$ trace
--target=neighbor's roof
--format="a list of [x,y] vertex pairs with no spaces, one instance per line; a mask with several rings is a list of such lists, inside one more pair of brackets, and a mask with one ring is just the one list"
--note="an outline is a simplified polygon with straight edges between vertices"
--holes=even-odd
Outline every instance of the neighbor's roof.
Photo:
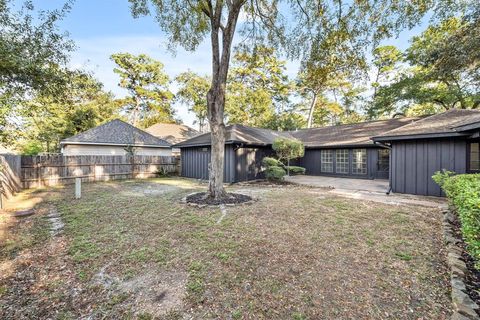
[[167,141],[172,144],[179,143],[199,135],[199,132],[194,129],[182,124],[161,123],[157,123],[144,130],[156,137],[157,137]]
[[454,136],[465,135],[465,131],[480,127],[480,110],[453,109],[442,113],[430,116],[419,120],[414,123],[380,134],[374,135],[372,140],[379,141],[400,140],[405,139]]
[[[271,145],[275,139],[280,137],[291,138],[295,138],[303,142],[306,147],[352,146],[374,145],[371,137],[415,121],[418,118],[397,118],[395,119],[383,120],[344,125],[331,126],[318,128],[306,129],[295,131],[278,131],[249,127],[241,125],[234,125],[226,127],[226,143],[243,143],[253,145]],[[210,145],[210,132],[196,137],[174,146],[182,147]]]
[[304,129],[292,132],[292,135],[304,143],[305,147],[322,147],[345,146],[364,146],[373,145],[372,137],[383,133],[409,124],[419,119],[417,118],[410,118],[404,117],[402,118],[398,118],[365,122],[353,124],[340,125],[306,129]]
[[65,139],[61,141],[61,145],[70,144],[108,145],[124,145],[158,147],[171,147],[171,144],[166,141],[156,137],[123,121],[116,119],[71,137]]
[[[236,124],[226,127],[226,137],[225,142],[226,144],[233,143],[241,143],[253,145],[267,145],[272,144],[275,139],[281,137],[285,137],[292,138],[289,132],[283,132],[266,129],[256,128]],[[174,147],[203,146],[211,144],[211,133],[205,133],[175,145]]]

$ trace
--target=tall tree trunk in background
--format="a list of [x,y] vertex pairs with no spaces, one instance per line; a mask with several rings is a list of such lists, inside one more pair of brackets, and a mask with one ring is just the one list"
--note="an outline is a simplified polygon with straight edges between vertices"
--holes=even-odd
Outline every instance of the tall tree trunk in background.
[[311,128],[312,126],[313,120],[313,116],[314,110],[317,100],[317,93],[313,91],[313,96],[309,111],[309,113],[307,121],[307,128]]
[[[226,195],[223,185],[224,173],[225,135],[224,113],[226,84],[229,66],[232,42],[239,13],[241,8],[246,0],[237,0],[229,6],[227,22],[226,26],[221,26],[222,5],[222,1],[216,1],[216,8],[209,8],[210,15],[211,29],[212,61],[212,83],[207,95],[208,116],[211,132],[211,159],[209,177],[209,196],[219,200]],[[220,30],[222,35],[221,52],[219,38]]]
[[135,96],[135,106],[132,112],[131,119],[131,124],[135,126],[137,125],[138,120],[138,116],[140,112],[141,102],[139,97],[137,96]]

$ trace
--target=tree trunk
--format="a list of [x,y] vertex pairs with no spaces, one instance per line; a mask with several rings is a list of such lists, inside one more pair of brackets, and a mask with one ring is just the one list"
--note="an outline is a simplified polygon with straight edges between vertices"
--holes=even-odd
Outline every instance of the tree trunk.
[[312,102],[310,106],[308,118],[307,123],[307,128],[311,128],[312,126],[313,120],[313,116],[314,110],[316,103],[317,99],[317,95],[314,91]]
[[[241,8],[245,2],[244,0],[236,0],[229,6],[227,22],[226,26],[222,26],[221,18],[223,7],[222,1],[217,1],[215,9],[210,8],[211,35],[212,55],[212,83],[207,95],[208,118],[211,132],[211,161],[209,167],[209,196],[216,199],[221,199],[227,195],[223,186],[224,170],[225,138],[224,112],[225,100],[225,92],[230,59],[231,47],[238,17]],[[221,55],[219,38],[220,30],[222,35],[221,50]]]

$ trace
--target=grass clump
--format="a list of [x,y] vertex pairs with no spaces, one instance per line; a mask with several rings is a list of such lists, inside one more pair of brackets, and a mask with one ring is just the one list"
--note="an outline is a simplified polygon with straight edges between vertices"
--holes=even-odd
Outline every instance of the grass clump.
[[441,186],[448,198],[455,208],[461,223],[461,230],[465,241],[467,245],[467,249],[472,257],[476,261],[475,265],[476,269],[480,270],[480,174],[464,174],[456,175],[452,172],[448,171],[436,172],[432,178]]

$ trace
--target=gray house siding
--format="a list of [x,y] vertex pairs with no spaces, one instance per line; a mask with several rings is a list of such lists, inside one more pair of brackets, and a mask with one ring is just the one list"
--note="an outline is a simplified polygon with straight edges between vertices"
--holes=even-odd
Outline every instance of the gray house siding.
[[[261,168],[263,157],[273,154],[271,148],[265,147],[237,147],[236,145],[228,144],[225,147],[224,182],[229,183],[264,178]],[[208,165],[211,159],[210,146],[203,147],[185,147],[181,149],[181,175],[185,177],[208,180]]]
[[262,170],[262,158],[273,155],[273,150],[269,147],[242,147],[235,150],[236,166],[236,181],[246,181],[251,180],[260,179],[264,178],[264,173]]
[[371,147],[367,148],[358,147],[354,148],[337,148],[340,149],[349,149],[349,163],[352,164],[352,149],[366,149],[367,153],[367,174],[353,174],[350,169],[348,174],[339,174],[335,173],[336,164],[335,153],[337,149],[329,149],[334,151],[333,156],[333,173],[326,173],[321,171],[321,149],[306,149],[304,157],[296,161],[297,165],[305,167],[307,175],[321,175],[330,176],[349,177],[369,179],[388,179],[388,173],[377,172],[378,152],[381,148],[373,148]]
[[431,177],[437,171],[444,169],[460,173],[466,173],[467,155],[467,143],[465,139],[453,138],[448,139],[424,140],[412,140],[396,141],[392,142],[391,161],[391,186],[393,192],[433,196],[444,196],[440,188]]
[[[181,176],[186,177],[207,180],[209,179],[208,168],[211,157],[211,151],[209,145],[204,147],[186,147],[181,149]],[[225,150],[224,182],[230,183],[235,181],[235,153],[232,145],[225,145]]]

